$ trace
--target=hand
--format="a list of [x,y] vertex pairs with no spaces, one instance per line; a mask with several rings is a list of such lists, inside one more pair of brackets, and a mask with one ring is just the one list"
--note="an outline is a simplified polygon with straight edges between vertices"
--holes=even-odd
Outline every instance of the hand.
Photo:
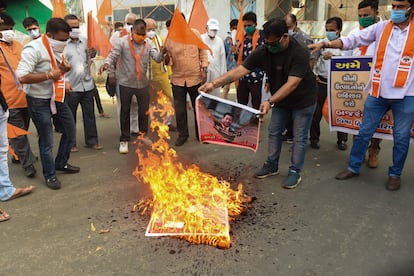
[[65,82],[65,91],[68,92],[72,91],[72,88],[70,83],[69,82]]
[[204,84],[206,82],[207,78],[207,72],[208,71],[205,70],[201,71],[201,83]]
[[87,50],[87,54],[90,58],[94,58],[96,56],[97,52],[98,51],[94,48],[88,48]]
[[330,52],[326,52],[324,53],[323,54],[323,58],[324,60],[328,60],[332,58],[331,57],[334,55]]
[[265,102],[262,102],[259,108],[260,112],[261,117],[262,116],[267,114],[271,107],[270,108],[270,103],[267,101],[263,101]]
[[99,74],[101,74],[105,71],[108,70],[109,66],[110,65],[106,63],[102,65],[99,69]]
[[52,69],[48,74],[50,78],[50,79],[55,80],[59,80],[61,77],[62,71],[59,69]]
[[164,46],[161,46],[160,50],[163,55],[167,54],[168,53],[168,49]]
[[199,87],[198,90],[200,92],[210,93],[210,92],[214,90],[214,86],[213,84],[209,82],[210,83],[206,83]]
[[324,47],[324,42],[319,42],[321,43],[311,44],[307,46],[307,47],[312,50],[311,53],[312,54],[319,51],[320,50]]

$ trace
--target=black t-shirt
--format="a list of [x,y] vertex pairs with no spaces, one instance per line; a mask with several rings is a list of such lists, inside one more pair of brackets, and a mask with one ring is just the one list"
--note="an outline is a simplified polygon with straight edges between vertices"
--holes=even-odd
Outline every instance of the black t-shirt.
[[294,91],[281,101],[274,104],[278,107],[286,109],[304,108],[313,104],[316,102],[317,92],[317,87],[316,78],[311,69],[309,64],[310,52],[307,48],[302,47],[295,39],[289,39],[289,46],[283,51],[276,54],[271,54],[265,45],[260,46],[246,58],[242,65],[249,70],[259,67],[266,71],[269,81],[270,91],[272,95],[284,84],[286,83],[289,76],[293,76],[302,78],[298,86]]

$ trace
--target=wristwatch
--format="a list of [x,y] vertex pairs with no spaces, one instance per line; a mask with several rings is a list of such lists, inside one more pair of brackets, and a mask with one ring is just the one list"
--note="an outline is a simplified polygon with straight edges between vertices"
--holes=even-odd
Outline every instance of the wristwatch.
[[274,103],[269,99],[267,100],[271,108],[273,108],[275,105],[275,103]]

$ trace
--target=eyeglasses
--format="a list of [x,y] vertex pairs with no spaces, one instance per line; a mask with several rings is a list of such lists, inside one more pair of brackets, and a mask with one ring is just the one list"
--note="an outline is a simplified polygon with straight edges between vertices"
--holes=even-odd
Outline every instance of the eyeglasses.
[[284,36],[284,35],[278,40],[272,41],[270,42],[265,40],[264,44],[267,46],[274,46],[280,43],[282,40]]

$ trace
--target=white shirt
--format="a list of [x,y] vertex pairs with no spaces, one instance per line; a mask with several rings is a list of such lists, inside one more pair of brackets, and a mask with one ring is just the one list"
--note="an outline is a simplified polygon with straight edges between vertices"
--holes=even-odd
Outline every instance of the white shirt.
[[[381,73],[380,96],[387,99],[401,99],[407,96],[414,96],[414,81],[412,76],[413,68],[411,66],[405,87],[401,88],[393,87],[394,82],[397,70],[408,34],[409,26],[402,30],[398,27],[394,26],[388,43],[383,62],[382,72]],[[362,30],[357,34],[350,35],[341,39],[343,43],[343,49],[351,49],[362,46],[367,45],[380,40],[383,31],[385,27],[389,22],[389,20],[381,21]],[[376,62],[376,55],[374,54],[373,61],[373,65],[371,69],[371,77],[365,90],[371,93],[372,83],[371,81],[375,62]],[[378,51],[378,43],[376,43],[374,53]]]
[[[207,70],[207,82],[210,82],[223,74],[227,71],[226,58],[224,44],[223,40],[220,37],[216,36],[212,39],[206,34],[202,34],[201,37],[204,43],[209,46],[213,53],[213,55],[210,54],[210,51],[208,51],[208,58],[209,64]],[[210,93],[216,96],[220,96],[220,88],[216,88]]]
[[[325,59],[323,58],[324,54],[328,52],[332,53],[333,56],[347,56],[351,53],[348,51],[343,51],[340,49],[329,48],[325,48],[318,51],[320,52],[316,54],[316,73],[318,76],[322,76],[323,78],[328,79],[328,76],[330,72],[330,65],[331,59]],[[330,41],[327,39],[325,39],[321,41]]]

